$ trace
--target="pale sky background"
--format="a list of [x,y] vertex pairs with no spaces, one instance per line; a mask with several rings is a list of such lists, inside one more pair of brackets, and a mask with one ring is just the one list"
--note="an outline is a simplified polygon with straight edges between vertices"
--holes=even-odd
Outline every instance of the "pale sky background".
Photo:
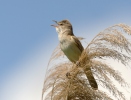
[[[49,25],[53,24],[52,20],[59,20],[66,19],[70,20],[73,25],[75,35],[78,36],[85,37],[88,44],[96,34],[108,27],[120,23],[124,23],[131,26],[131,0],[0,0],[0,100],[40,100],[46,68],[50,57],[52,52],[57,45],[58,41],[57,35],[55,29]],[[116,69],[121,71],[124,78],[131,84],[131,68],[125,68],[118,66],[114,63]],[[125,95],[129,98],[131,93]],[[111,61],[110,63],[114,64]]]

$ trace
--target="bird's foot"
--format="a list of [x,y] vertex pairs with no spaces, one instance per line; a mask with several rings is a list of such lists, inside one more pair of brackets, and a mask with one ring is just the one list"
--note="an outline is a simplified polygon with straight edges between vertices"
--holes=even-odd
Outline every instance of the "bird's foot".
[[76,63],[77,68],[79,65],[80,67],[80,62],[78,60]]
[[69,80],[71,77],[71,76],[70,72],[68,72],[67,71],[66,76]]

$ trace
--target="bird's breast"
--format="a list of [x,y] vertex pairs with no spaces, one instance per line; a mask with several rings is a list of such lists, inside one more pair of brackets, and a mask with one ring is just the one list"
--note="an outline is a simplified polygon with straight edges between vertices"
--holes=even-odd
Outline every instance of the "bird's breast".
[[73,39],[73,38],[70,37],[72,36],[59,36],[60,45],[61,49],[70,61],[74,62],[78,61],[79,57],[80,57],[81,53],[80,49],[78,48]]

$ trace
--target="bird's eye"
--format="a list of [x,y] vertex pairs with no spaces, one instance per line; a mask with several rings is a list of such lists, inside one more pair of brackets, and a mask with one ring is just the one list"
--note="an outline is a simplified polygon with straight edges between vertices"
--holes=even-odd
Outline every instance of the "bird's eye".
[[59,25],[63,25],[61,22]]

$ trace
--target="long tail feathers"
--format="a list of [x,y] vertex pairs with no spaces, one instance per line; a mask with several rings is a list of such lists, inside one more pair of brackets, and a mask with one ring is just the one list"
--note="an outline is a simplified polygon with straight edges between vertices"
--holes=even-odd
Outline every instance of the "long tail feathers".
[[96,81],[92,73],[91,68],[85,68],[84,71],[86,75],[89,82],[89,83],[93,89],[97,90],[98,88],[97,82]]

